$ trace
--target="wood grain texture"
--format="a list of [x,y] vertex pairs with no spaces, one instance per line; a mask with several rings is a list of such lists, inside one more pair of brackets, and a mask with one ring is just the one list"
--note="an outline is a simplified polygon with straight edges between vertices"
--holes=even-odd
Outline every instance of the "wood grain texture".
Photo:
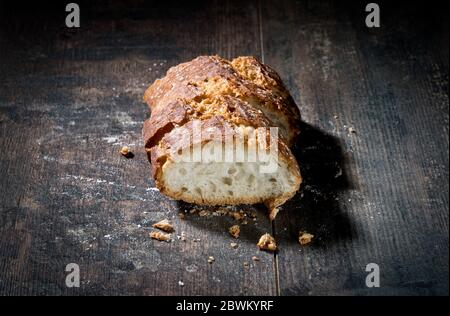
[[[138,0],[124,3],[79,1],[82,10],[81,29],[64,28],[64,6],[37,4],[27,7],[0,2],[0,142],[3,154],[0,160],[0,295],[402,295],[448,295],[448,12],[413,5],[403,7],[382,2],[382,28],[369,30],[364,24],[364,2],[342,4],[332,1],[278,1],[146,2]],[[295,150],[305,182],[299,194],[282,209],[272,226],[261,207],[247,207],[243,209],[257,212],[258,220],[243,226],[237,249],[231,249],[228,227],[239,222],[230,217],[187,215],[181,220],[177,215],[179,211],[192,210],[192,206],[167,199],[155,190],[141,138],[141,125],[150,112],[142,101],[143,90],[171,66],[203,54],[218,54],[228,59],[240,55],[258,56],[279,72],[300,107],[303,118],[302,133]],[[148,235],[154,222],[164,218],[172,219],[176,229],[172,243],[153,242]],[[265,231],[275,233],[281,249],[276,256],[256,250],[255,242]],[[371,261],[381,265],[381,289],[370,289],[365,286],[365,265]],[[81,267],[81,288],[66,288],[64,267],[73,261]],[[311,245],[303,248],[297,243],[298,230],[305,230],[317,236]],[[117,153],[122,145],[130,146],[136,157],[127,160]],[[175,237],[185,231],[186,243]],[[213,265],[207,262],[208,255],[215,258]],[[255,254],[261,261],[251,262]]]
[[[1,143],[4,153],[1,165],[1,240],[0,293],[12,295],[38,294],[129,295],[275,295],[274,258],[271,254],[259,253],[256,244],[258,237],[272,228],[262,209],[256,221],[242,227],[237,249],[232,249],[229,243],[234,241],[227,229],[238,222],[228,216],[216,217],[203,217],[188,214],[183,221],[176,216],[179,211],[190,210],[191,206],[178,204],[155,191],[141,135],[142,123],[150,113],[142,99],[146,87],[166,72],[169,67],[203,54],[218,54],[223,56],[250,55],[259,50],[257,19],[254,3],[245,4],[224,2],[166,5],[136,2],[135,6],[79,4],[83,9],[82,27],[77,30],[69,30],[61,26],[65,10],[55,11],[53,19],[33,19],[33,12],[25,12],[21,19],[10,20],[2,26],[1,64],[2,82],[0,89]],[[172,219],[176,229],[172,243],[163,243],[149,239],[152,224],[164,218]],[[81,271],[81,287],[76,289],[65,288],[65,265],[72,262],[79,264]],[[129,145],[136,156],[132,159],[124,159],[118,152],[122,145]],[[186,242],[177,239],[183,230],[186,236]],[[257,254],[261,261],[253,263],[251,257]],[[213,264],[206,262],[209,256],[216,258]]]
[[[288,295],[425,295],[448,294],[448,21],[444,12],[415,6],[390,5],[381,2],[382,24],[381,29],[367,29],[364,23],[364,2],[346,6],[337,2],[304,2],[282,1],[274,8],[269,2],[263,5],[263,25],[265,61],[279,71],[295,95],[306,125],[298,145],[298,156],[305,181],[299,197],[288,204],[277,219],[275,229],[282,246],[278,256],[281,294]],[[381,269],[381,288],[371,290],[365,286],[366,264],[376,262]],[[310,247],[300,247],[296,241],[299,230],[306,230],[317,237]]]

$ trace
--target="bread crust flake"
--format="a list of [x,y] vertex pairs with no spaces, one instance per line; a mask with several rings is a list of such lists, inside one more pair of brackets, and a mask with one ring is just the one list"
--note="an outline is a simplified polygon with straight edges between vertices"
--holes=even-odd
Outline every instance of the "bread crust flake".
[[263,235],[262,235],[259,240],[257,244],[260,250],[264,250],[274,252],[277,250],[277,244],[274,238],[268,233],[267,233]]
[[168,233],[172,233],[174,230],[174,228],[172,224],[166,219],[164,219],[152,225],[152,227],[156,228]]

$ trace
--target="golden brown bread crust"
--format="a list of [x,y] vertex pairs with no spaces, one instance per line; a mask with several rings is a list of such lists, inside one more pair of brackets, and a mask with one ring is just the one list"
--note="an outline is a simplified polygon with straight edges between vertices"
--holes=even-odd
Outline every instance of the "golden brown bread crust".
[[150,148],[157,144],[165,134],[169,132],[176,126],[182,125],[190,120],[197,119],[205,120],[215,116],[220,116],[228,121],[238,125],[243,125],[255,127],[269,127],[274,125],[264,114],[250,106],[241,100],[227,95],[219,95],[215,97],[213,102],[203,105],[197,101],[204,96],[199,91],[192,101],[178,99],[164,106],[158,106],[153,109],[151,118],[144,123],[143,134],[146,148]]
[[[295,189],[280,196],[263,201],[257,200],[241,200],[219,201],[218,204],[232,204],[243,203],[250,204],[263,202],[272,210],[271,219],[276,215],[276,208],[294,195],[300,185],[301,179],[298,165],[288,146],[292,145],[299,132],[300,113],[296,105],[277,74],[269,67],[262,64],[253,57],[239,57],[231,61],[215,56],[201,56],[191,61],[170,68],[165,77],[154,82],[145,92],[144,99],[152,110],[151,118],[144,122],[143,134],[145,145],[152,168],[152,173],[158,188],[167,195],[176,198],[180,197],[180,192],[173,192],[162,183],[162,167],[174,154],[179,149],[193,146],[191,139],[183,139],[182,134],[193,133],[193,121],[199,121],[202,128],[219,128],[225,133],[231,133],[233,138],[239,135],[235,128],[240,126],[263,127],[280,127],[280,133],[278,142],[279,158],[285,162],[296,179]],[[202,143],[213,140],[203,133],[200,138]],[[211,201],[183,200],[202,204],[215,204]],[[224,131],[224,126],[230,127]]]
[[[292,145],[299,132],[300,113],[292,98],[276,73],[267,66],[263,65],[253,57],[239,57],[230,62],[217,56],[201,56],[189,62],[180,64],[169,69],[165,77],[157,80],[147,89],[144,95],[144,99],[152,110],[152,117],[144,129],[144,137],[145,143],[155,144],[158,140],[151,139],[159,129],[178,124],[183,111],[186,115],[208,119],[211,115],[204,115],[202,108],[194,108],[197,101],[216,99],[225,99],[229,105],[228,110],[224,107],[220,109],[213,109],[212,115],[222,115],[226,118],[232,116],[235,123],[251,124],[254,120],[264,120],[269,122],[271,126],[278,126],[288,145]],[[234,114],[233,108],[248,112]],[[255,121],[252,126],[261,126],[259,122]],[[169,111],[175,111],[177,115],[168,114]],[[252,103],[253,107],[248,107],[248,103]],[[152,131],[146,130],[152,126]]]
[[[272,97],[278,99],[275,103],[278,110],[288,115],[291,119],[290,123],[293,125],[298,125],[301,118],[299,110],[292,97],[284,85],[278,74],[271,68],[267,65],[264,65],[255,58],[251,56],[244,56],[235,58],[231,62],[231,64],[236,71],[244,78],[251,81],[259,87],[262,87],[269,92]],[[293,126],[296,130],[299,126]]]

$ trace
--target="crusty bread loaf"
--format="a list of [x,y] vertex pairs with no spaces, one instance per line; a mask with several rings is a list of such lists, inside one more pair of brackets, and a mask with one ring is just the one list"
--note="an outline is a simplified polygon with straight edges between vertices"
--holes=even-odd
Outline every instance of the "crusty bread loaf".
[[145,147],[152,165],[152,172],[157,186],[161,192],[173,198],[193,203],[213,205],[228,204],[244,204],[265,203],[270,209],[270,215],[273,219],[277,212],[277,207],[293,196],[300,186],[301,178],[298,165],[289,148],[293,143],[299,132],[300,113],[292,98],[275,72],[252,57],[239,57],[231,61],[215,56],[202,56],[190,61],[171,68],[164,78],[156,80],[145,92],[144,99],[150,107],[152,112],[151,118],[145,121],[143,131]]

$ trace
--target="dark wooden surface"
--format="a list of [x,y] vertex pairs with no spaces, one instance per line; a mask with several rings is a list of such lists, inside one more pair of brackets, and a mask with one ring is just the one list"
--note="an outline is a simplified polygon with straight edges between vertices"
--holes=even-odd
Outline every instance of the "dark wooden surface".
[[[381,29],[365,28],[364,2],[340,3],[328,1],[235,1],[146,3],[137,1],[120,4],[107,2],[81,3],[81,29],[64,28],[64,4],[23,8],[16,4],[0,4],[0,234],[0,294],[5,295],[306,295],[448,295],[448,192],[448,68],[448,11],[421,6],[381,3]],[[258,213],[257,221],[243,226],[238,249],[231,249],[227,229],[237,221],[229,217],[202,217],[189,213],[182,221],[176,214],[193,207],[170,200],[155,192],[140,134],[142,123],[149,113],[141,98],[147,85],[163,75],[169,67],[203,54],[218,54],[226,58],[253,54],[276,69],[282,76],[300,108],[303,118],[302,135],[295,149],[305,181],[299,194],[284,206],[272,226],[261,208],[246,207]],[[173,219],[177,233],[186,232],[187,242],[158,243],[147,237],[152,223],[163,218]],[[254,244],[263,232],[273,232],[281,248],[277,254],[260,253]],[[73,261],[81,266],[81,288],[66,288],[64,267]],[[372,262],[380,266],[382,287],[375,289],[365,287],[366,265]],[[316,235],[315,243],[305,248],[297,243],[298,230],[306,230]],[[129,145],[136,156],[127,160],[116,153],[122,145]],[[208,255],[216,257],[213,265],[207,262]],[[261,261],[250,260],[255,254]],[[348,133],[349,126],[357,133]]]

